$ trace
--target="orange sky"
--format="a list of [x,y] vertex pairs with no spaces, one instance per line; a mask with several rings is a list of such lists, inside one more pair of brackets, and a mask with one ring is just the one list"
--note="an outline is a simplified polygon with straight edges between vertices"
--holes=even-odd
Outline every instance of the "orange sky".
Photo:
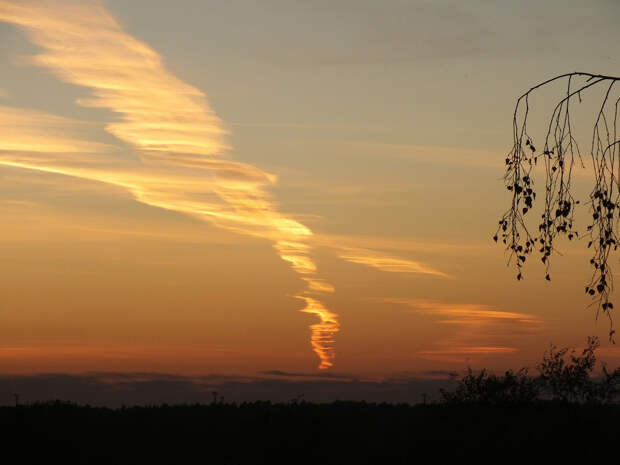
[[[0,0],[0,65],[6,72],[0,83],[0,197],[3,298],[0,302],[0,373],[119,371],[244,374],[273,369],[300,372],[329,370],[371,377],[436,369],[463,369],[467,364],[500,368],[534,363],[549,344],[580,345],[588,334],[607,334],[608,322],[594,320],[581,289],[588,276],[586,251],[566,245],[565,256],[556,258],[552,283],[544,283],[542,269],[532,265],[525,282],[517,283],[502,251],[489,240],[508,199],[500,183],[515,96],[539,80],[577,65],[574,56],[560,66],[552,44],[568,38],[551,36],[526,62],[518,58],[532,52],[529,41],[492,43],[499,32],[478,22],[484,6],[475,4],[459,13],[457,3],[397,2],[378,13],[371,2],[316,5],[314,11],[277,2],[254,15],[249,3],[239,10],[187,0],[193,18],[163,2]],[[581,44],[572,53],[600,73],[618,66],[618,62]],[[603,6],[590,10],[597,35],[618,36]],[[461,14],[474,18],[465,29],[438,31],[422,24],[455,22]],[[501,24],[517,21],[523,12],[512,7],[496,13]],[[370,20],[392,33],[377,37],[360,28]],[[400,15],[416,17],[420,28],[406,34]],[[243,27],[253,16],[266,27],[257,30]],[[486,71],[504,65],[509,81]],[[578,178],[577,189],[587,189],[586,175]],[[517,61],[527,68],[510,74]],[[620,356],[607,347],[608,357]]]

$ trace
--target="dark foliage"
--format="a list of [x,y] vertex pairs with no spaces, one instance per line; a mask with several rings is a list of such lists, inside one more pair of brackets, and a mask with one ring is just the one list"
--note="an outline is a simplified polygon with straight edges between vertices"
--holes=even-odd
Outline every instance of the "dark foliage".
[[470,367],[467,375],[461,379],[453,392],[441,389],[441,393],[444,401],[450,403],[481,403],[506,404],[532,402],[539,398],[540,391],[538,380],[527,376],[527,369],[522,369],[516,372],[509,370],[502,376],[489,373],[484,369],[476,375]]
[[317,404],[302,402],[283,404],[255,403],[144,407],[115,409],[86,407],[60,402],[0,408],[0,423],[3,429],[3,457],[18,457],[5,463],[110,463],[153,463],[256,464],[270,463],[321,464],[399,464],[419,462],[428,454],[438,463],[455,460],[466,463],[530,463],[535,452],[536,461],[586,460],[590,463],[601,463],[605,448],[600,444],[613,444],[617,435],[620,411],[617,405],[577,404],[539,401],[526,404],[432,404],[415,406],[348,402]]
[[516,372],[509,370],[502,376],[491,374],[484,370],[477,374],[469,369],[467,375],[460,379],[454,391],[441,390],[443,400],[448,403],[482,403],[499,404],[530,403],[537,400],[549,400],[574,403],[591,403],[608,404],[616,402],[620,399],[620,367],[611,372],[602,364],[603,376],[594,379],[593,374],[597,362],[595,354],[600,342],[594,337],[588,337],[586,346],[578,356],[574,349],[551,347],[544,355],[542,360],[537,366],[539,376],[529,377],[526,367]]

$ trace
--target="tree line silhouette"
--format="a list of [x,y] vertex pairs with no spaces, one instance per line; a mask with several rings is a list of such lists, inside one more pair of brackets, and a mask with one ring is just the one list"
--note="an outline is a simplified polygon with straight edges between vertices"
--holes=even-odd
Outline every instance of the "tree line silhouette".
[[150,462],[184,463],[199,454],[201,463],[225,464],[250,463],[402,464],[420,460],[423,454],[432,454],[435,460],[456,460],[481,463],[512,463],[530,461],[534,450],[538,461],[585,460],[599,464],[607,451],[602,445],[615,443],[620,417],[619,393],[620,369],[608,370],[604,365],[601,376],[593,376],[597,361],[598,340],[590,337],[581,353],[567,348],[550,347],[536,367],[538,374],[531,377],[525,368],[497,375],[484,370],[476,373],[471,369],[455,382],[454,390],[443,390],[438,400],[416,404],[352,402],[312,403],[299,398],[286,403],[261,402],[227,403],[216,395],[213,402],[206,404],[105,408],[58,401],[0,407],[0,424],[2,428],[4,453],[19,452],[21,459],[18,463],[131,463]]

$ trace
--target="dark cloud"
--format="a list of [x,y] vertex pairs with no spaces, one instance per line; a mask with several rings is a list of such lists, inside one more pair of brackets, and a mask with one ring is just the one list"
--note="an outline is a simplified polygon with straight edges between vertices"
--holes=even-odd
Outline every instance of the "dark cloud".
[[383,381],[363,381],[333,374],[333,379],[312,379],[312,375],[301,373],[289,373],[277,370],[273,370],[256,377],[213,375],[193,377],[154,373],[97,373],[80,375],[62,374],[44,374],[13,376],[0,376],[0,405],[9,405],[15,402],[14,394],[19,394],[20,402],[29,403],[59,399],[84,404],[110,406],[134,405],[211,403],[215,395],[226,402],[264,401],[281,402],[300,400],[315,402],[329,402],[338,400],[401,403],[419,403],[425,393],[429,399],[438,399],[439,389],[453,386],[447,377],[428,379],[411,377],[395,378]]
[[428,370],[423,372],[423,375],[428,376],[432,376],[443,377],[451,379],[457,377],[458,373],[454,371],[440,370]]
[[330,372],[322,373],[310,373],[288,372],[283,371],[279,370],[267,370],[259,373],[265,375],[283,377],[297,378],[302,377],[308,378],[323,379],[343,379],[354,380],[357,378],[346,375],[335,373]]

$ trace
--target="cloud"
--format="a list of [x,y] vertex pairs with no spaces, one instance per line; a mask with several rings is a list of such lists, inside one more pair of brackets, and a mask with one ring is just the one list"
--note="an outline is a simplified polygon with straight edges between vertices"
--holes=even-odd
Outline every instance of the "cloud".
[[[105,125],[105,130],[119,139],[118,147],[82,139],[78,135],[87,124],[37,111],[0,107],[0,130],[7,135],[0,143],[0,163],[9,166],[77,177],[109,184],[124,189],[144,204],[186,214],[237,233],[270,240],[279,256],[300,276],[307,287],[295,296],[306,304],[300,311],[317,316],[319,322],[311,325],[311,344],[320,359],[320,369],[334,365],[334,336],[339,330],[338,316],[324,305],[323,296],[334,291],[334,286],[319,276],[312,252],[317,245],[333,248],[342,260],[371,267],[384,272],[421,274],[449,278],[448,274],[420,261],[399,257],[395,245],[387,252],[326,236],[316,238],[309,228],[293,217],[280,212],[268,189],[277,181],[276,176],[251,165],[229,159],[228,131],[200,90],[180,80],[168,71],[161,56],[145,43],[124,32],[115,18],[97,0],[54,2],[50,0],[0,1],[0,20],[20,26],[42,51],[28,61],[53,72],[61,81],[88,88],[92,96],[78,100],[79,105],[110,110],[115,117]],[[411,148],[398,146],[372,146],[369,151],[386,150],[411,156]],[[473,159],[470,155],[449,151],[448,162]],[[431,148],[432,155],[421,155],[435,160],[438,148]]]
[[445,378],[452,379],[456,378],[458,375],[458,373],[454,371],[442,370],[428,370],[423,372],[424,375],[431,377],[437,377],[445,379]]
[[328,310],[320,300],[310,297],[305,294],[300,294],[295,297],[305,302],[305,306],[301,311],[305,313],[313,314],[319,318],[320,322],[311,325],[312,332],[311,343],[314,350],[319,356],[321,360],[321,364],[318,368],[325,369],[333,366],[334,353],[331,349],[334,342],[334,336],[339,330],[339,326],[338,315]]
[[517,352],[517,348],[507,345],[511,337],[531,335],[537,333],[542,325],[542,321],[536,316],[529,314],[496,310],[486,305],[476,304],[449,303],[420,299],[405,299],[389,298],[386,302],[405,305],[415,312],[437,317],[437,323],[456,327],[457,332],[450,337],[436,342],[436,348],[419,351],[418,354],[422,357],[440,361],[461,361],[473,355],[508,354]]
[[497,346],[459,346],[455,345],[447,349],[425,350],[417,352],[419,354],[425,356],[430,359],[445,360],[451,360],[453,356],[487,355],[508,354],[517,352],[517,349],[513,347]]
[[80,105],[110,110],[118,118],[105,126],[106,130],[135,150],[135,156],[104,164],[105,157],[84,155],[103,152],[101,146],[86,141],[56,137],[53,127],[69,128],[73,123],[50,115],[18,112],[7,122],[15,136],[1,143],[0,163],[10,166],[78,177],[103,182],[126,189],[140,202],[194,216],[235,232],[271,240],[282,258],[304,277],[314,277],[299,297],[308,304],[302,311],[317,315],[321,323],[312,326],[311,343],[324,368],[331,366],[334,358],[333,335],[338,330],[337,315],[325,308],[318,298],[330,285],[319,278],[307,241],[312,234],[311,230],[296,220],[279,212],[267,190],[276,180],[275,176],[253,166],[223,158],[230,147],[226,141],[227,129],[212,109],[201,91],[173,76],[166,68],[161,57],[146,44],[125,33],[117,20],[96,0],[56,2],[46,0],[0,1],[0,20],[21,26],[43,51],[29,60],[34,64],[48,69],[63,81],[90,89],[91,97],[78,100]]
[[315,234],[312,239],[315,244],[323,246],[336,248],[340,245],[345,244],[349,247],[360,249],[370,249],[394,252],[421,252],[442,255],[470,254],[478,256],[483,253],[489,250],[488,243],[479,243],[471,242],[465,243],[441,241],[424,241],[386,237],[351,235]]
[[310,278],[304,277],[306,278],[301,278],[308,283],[308,288],[318,293],[333,293],[335,290],[333,286],[329,283],[323,280],[318,279],[314,278]]
[[[84,162],[88,159],[86,155],[92,153],[97,153],[101,154],[113,151],[114,147],[102,143],[87,141],[75,135],[76,130],[87,125],[78,121],[35,110],[17,108],[0,105],[0,131],[2,135],[0,142],[0,160],[30,162],[35,163],[40,160],[45,162],[70,163]],[[47,154],[46,158],[41,160],[40,152]]]
[[19,376],[0,376],[0,405],[14,405],[14,394],[19,393],[21,403],[32,403],[37,401],[62,400],[85,404],[115,407],[137,405],[212,403],[215,393],[226,402],[268,401],[277,402],[289,402],[294,399],[315,402],[331,402],[338,400],[403,403],[418,403],[426,393],[429,400],[439,399],[439,388],[450,388],[454,384],[446,379],[431,379],[411,376],[406,379],[391,379],[375,381],[362,381],[325,373],[315,380],[309,375],[285,373],[275,370],[258,376],[213,375],[201,376],[184,376],[156,373],[92,373],[79,375],[69,374],[42,374]]
[[223,137],[227,132],[198,89],[183,82],[167,72],[159,55],[146,44],[123,32],[119,24],[98,1],[74,1],[56,2],[55,1],[0,1],[0,19],[24,27],[35,43],[45,49],[43,53],[32,58],[32,62],[49,69],[64,81],[93,89],[94,98],[80,100],[81,105],[111,109],[121,116],[121,121],[109,124],[106,129],[119,138],[148,151],[169,153],[172,159],[176,153],[207,155],[221,153],[228,148]]
[[366,249],[362,249],[345,247],[337,247],[338,256],[342,259],[353,263],[360,264],[372,267],[382,271],[400,273],[414,273],[438,276],[444,278],[449,278],[450,276],[425,264],[417,261],[394,257],[378,252]]
[[350,380],[354,379],[350,376],[338,374],[332,372],[316,373],[307,373],[289,372],[278,370],[266,370],[259,373],[263,375],[280,377],[289,378],[318,378],[341,379],[346,379]]

